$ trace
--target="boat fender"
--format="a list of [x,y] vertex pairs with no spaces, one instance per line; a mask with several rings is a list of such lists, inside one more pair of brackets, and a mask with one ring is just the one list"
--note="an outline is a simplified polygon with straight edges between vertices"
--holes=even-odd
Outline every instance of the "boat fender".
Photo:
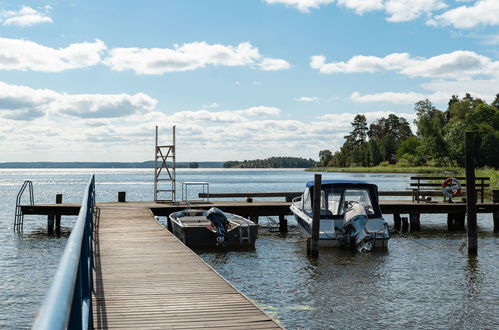
[[442,193],[446,196],[450,198],[459,196],[461,193],[461,183],[456,178],[452,178],[448,177],[442,184]]

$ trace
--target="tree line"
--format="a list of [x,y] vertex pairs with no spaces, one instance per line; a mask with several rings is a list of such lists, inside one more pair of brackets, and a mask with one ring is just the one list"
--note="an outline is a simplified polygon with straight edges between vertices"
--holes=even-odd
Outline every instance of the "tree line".
[[318,166],[341,167],[364,166],[368,167],[372,166],[394,164],[401,166],[432,166],[443,167],[464,166],[464,141],[465,131],[470,130],[476,131],[475,152],[477,165],[481,167],[487,166],[499,168],[499,93],[492,103],[488,104],[479,98],[473,98],[470,94],[466,94],[463,98],[453,95],[445,111],[437,109],[428,99],[419,101],[415,105],[416,118],[414,122],[418,132],[413,133],[407,120],[394,114],[390,114],[387,118],[381,118],[368,126],[365,115],[357,114],[352,122],[352,131],[344,137],[346,142],[334,154],[328,149],[320,151]]
[[223,167],[226,168],[308,168],[316,166],[316,161],[309,159],[294,157],[271,157],[264,159],[249,160],[239,161],[228,161],[224,163]]

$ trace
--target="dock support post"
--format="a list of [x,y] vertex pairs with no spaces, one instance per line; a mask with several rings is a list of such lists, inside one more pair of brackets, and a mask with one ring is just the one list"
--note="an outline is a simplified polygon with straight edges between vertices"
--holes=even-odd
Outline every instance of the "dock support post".
[[402,222],[400,214],[395,214],[393,215],[394,225],[394,230],[396,231],[400,231],[401,229],[401,224]]
[[461,213],[449,213],[447,214],[447,218],[448,230],[451,231],[458,231],[465,230],[465,214]]
[[287,220],[285,216],[283,215],[279,215],[279,232],[283,234],[287,233],[288,231],[287,224]]
[[258,224],[259,220],[259,217],[257,216],[250,216],[250,220],[256,224]]
[[402,232],[407,233],[409,229],[409,222],[407,217],[403,217],[401,218],[402,224]]
[[313,196],[313,216],[312,223],[310,244],[308,246],[307,252],[309,256],[314,257],[319,257],[319,240],[320,218],[320,207],[321,185],[321,174],[315,174],[315,178]]
[[118,192],[118,202],[126,202],[126,192]]
[[456,230],[456,224],[454,222],[454,214],[452,213],[447,213],[447,229],[448,231],[452,231]]
[[466,209],[467,213],[468,254],[471,255],[476,255],[478,247],[477,244],[477,211],[476,200],[475,177],[474,169],[475,171],[474,150],[474,131],[467,131],[465,134],[465,158],[466,180],[466,201],[467,205]]
[[495,203],[499,203],[499,190],[492,190],[492,202]]
[[[56,235],[60,235],[61,233],[61,215],[59,214],[58,213],[55,217],[55,231]],[[61,194],[56,194],[56,204],[61,204],[62,202],[63,195]]]
[[53,214],[49,214],[47,220],[47,234],[49,235],[53,235],[54,233],[54,223],[55,215]]
[[494,231],[494,233],[499,233],[499,210],[496,210],[493,214]]
[[410,231],[416,231],[420,230],[421,226],[420,219],[420,214],[418,213],[410,213],[409,215],[410,227]]

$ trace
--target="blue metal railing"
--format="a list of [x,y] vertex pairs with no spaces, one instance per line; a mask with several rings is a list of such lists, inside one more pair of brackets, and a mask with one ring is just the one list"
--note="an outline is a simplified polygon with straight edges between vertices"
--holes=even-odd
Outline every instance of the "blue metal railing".
[[93,175],[84,194],[78,218],[67,243],[50,287],[33,325],[33,329],[92,329],[92,317],[93,257],[92,241],[93,237],[93,217],[95,201],[95,179]]

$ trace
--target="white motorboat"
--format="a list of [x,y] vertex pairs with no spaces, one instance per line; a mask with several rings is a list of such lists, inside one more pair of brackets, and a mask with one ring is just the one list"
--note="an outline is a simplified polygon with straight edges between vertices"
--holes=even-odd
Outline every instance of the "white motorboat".
[[361,181],[324,180],[318,190],[313,181],[307,183],[303,195],[294,199],[290,208],[299,224],[307,235],[312,233],[313,204],[314,194],[320,191],[320,215],[319,246],[344,247],[356,249],[360,251],[370,251],[374,249],[387,249],[389,240],[391,236],[388,225],[382,216],[379,205],[378,189],[376,185]]

